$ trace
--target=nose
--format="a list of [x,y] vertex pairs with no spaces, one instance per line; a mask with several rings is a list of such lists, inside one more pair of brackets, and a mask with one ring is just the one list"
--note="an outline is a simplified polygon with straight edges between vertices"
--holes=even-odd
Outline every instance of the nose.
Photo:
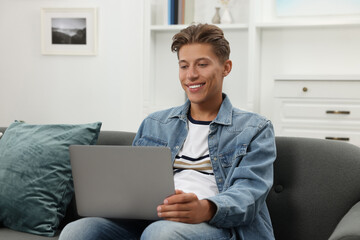
[[197,79],[198,75],[198,74],[197,70],[195,66],[191,66],[188,68],[187,77],[188,79],[192,81],[196,79]]

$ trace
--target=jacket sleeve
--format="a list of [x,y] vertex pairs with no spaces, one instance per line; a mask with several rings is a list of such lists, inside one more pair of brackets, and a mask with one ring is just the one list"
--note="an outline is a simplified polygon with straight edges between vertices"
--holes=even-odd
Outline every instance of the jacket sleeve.
[[226,179],[224,191],[215,196],[207,198],[217,206],[217,210],[214,216],[209,223],[218,227],[227,228],[248,225],[252,223],[262,209],[267,207],[265,201],[268,193],[273,183],[273,163],[276,157],[275,137],[272,125],[270,121],[266,121],[263,126],[259,127],[248,144],[246,154],[235,159],[232,169]]
[[144,119],[139,128],[133,141],[132,146],[136,146],[138,145],[137,143],[140,138],[141,138],[145,123],[146,119]]

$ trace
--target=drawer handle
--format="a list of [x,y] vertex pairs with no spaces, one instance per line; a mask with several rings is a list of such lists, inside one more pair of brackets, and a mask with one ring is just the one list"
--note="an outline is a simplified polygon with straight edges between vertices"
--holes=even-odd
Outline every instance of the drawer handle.
[[347,137],[325,137],[325,139],[330,140],[335,140],[344,141],[348,141],[351,139]]
[[303,87],[302,91],[303,89],[303,92],[307,92],[308,90],[308,88],[307,87]]
[[326,114],[335,114],[346,115],[350,115],[350,111],[340,111],[332,110],[328,110],[327,109]]

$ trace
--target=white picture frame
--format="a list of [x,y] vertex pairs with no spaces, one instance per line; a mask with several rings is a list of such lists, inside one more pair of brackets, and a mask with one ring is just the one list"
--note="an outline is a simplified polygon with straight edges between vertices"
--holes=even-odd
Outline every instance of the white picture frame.
[[97,55],[97,8],[41,8],[41,53],[44,55]]

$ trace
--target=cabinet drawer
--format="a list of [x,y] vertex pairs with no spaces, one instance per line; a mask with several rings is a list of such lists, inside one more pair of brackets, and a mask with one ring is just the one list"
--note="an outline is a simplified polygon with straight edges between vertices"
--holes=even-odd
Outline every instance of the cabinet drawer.
[[275,97],[298,98],[318,98],[355,99],[360,97],[360,81],[338,80],[339,81],[331,80],[275,80],[274,91]]
[[303,119],[326,120],[336,120],[355,121],[359,121],[360,125],[360,101],[353,102],[339,101],[305,101],[297,100],[285,99],[283,100],[278,100],[277,105],[281,112],[281,120],[292,119]]
[[300,137],[315,138],[333,140],[343,141],[351,143],[355,145],[360,146],[360,131],[358,130],[341,130],[314,128],[315,129],[309,128],[303,128],[299,129],[295,127],[287,126],[282,126],[282,128],[277,130],[276,134],[280,136],[291,136]]

